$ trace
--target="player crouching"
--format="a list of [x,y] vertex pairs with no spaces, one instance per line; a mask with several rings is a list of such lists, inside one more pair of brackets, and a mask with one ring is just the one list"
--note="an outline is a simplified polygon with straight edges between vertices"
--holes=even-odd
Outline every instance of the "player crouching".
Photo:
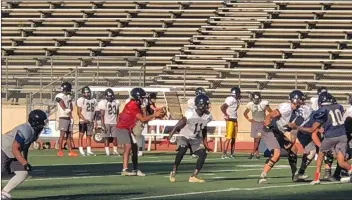
[[12,169],[16,175],[10,179],[6,186],[3,189],[1,193],[1,199],[11,199],[9,192],[20,184],[26,179],[28,175],[28,171],[31,171],[32,168],[27,159],[28,153],[29,148],[32,143],[37,140],[40,134],[46,125],[48,121],[46,113],[41,110],[34,110],[30,112],[27,123],[21,124],[2,136],[1,167],[1,171],[3,172],[6,170]]
[[[204,180],[197,178],[198,174],[203,167],[207,154],[206,150],[211,151],[207,143],[207,124],[212,120],[210,114],[208,110],[210,102],[209,98],[205,95],[201,94],[195,98],[195,108],[187,110],[184,117],[176,124],[174,128],[170,133],[168,140],[170,140],[175,133],[175,132],[179,132],[180,135],[177,139],[177,143],[178,147],[173,169],[170,174],[170,182],[175,182],[176,180],[175,176],[177,169],[186,153],[188,148],[190,148],[194,154],[198,156],[198,158],[194,172],[189,179],[189,182],[201,183],[205,182]],[[202,140],[205,149],[201,148]]]

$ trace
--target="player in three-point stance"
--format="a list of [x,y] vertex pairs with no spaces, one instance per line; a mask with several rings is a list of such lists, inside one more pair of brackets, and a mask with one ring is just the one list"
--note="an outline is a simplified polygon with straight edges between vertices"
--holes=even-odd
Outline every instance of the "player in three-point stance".
[[232,87],[230,96],[226,98],[224,103],[220,108],[225,117],[226,123],[226,139],[224,143],[222,159],[224,159],[228,158],[227,153],[227,151],[230,143],[231,146],[231,153],[230,158],[234,158],[234,154],[236,138],[238,130],[237,111],[240,105],[240,103],[241,91],[239,87]]
[[293,116],[294,111],[302,105],[304,96],[302,92],[298,90],[294,90],[289,94],[289,98],[290,102],[280,104],[276,110],[274,110],[265,117],[264,126],[264,132],[262,135],[262,139],[272,154],[270,158],[266,160],[263,170],[258,181],[259,184],[265,183],[267,182],[266,178],[267,174],[280,158],[280,151],[283,147],[288,153],[288,159],[292,174],[292,179],[295,174],[297,170],[297,155],[292,149],[294,145],[294,140],[285,136],[290,130],[288,126],[290,122],[294,121]]
[[103,128],[105,132],[105,151],[107,156],[110,156],[109,143],[110,138],[113,138],[113,154],[119,156],[117,144],[117,140],[116,125],[117,119],[119,112],[120,103],[115,97],[114,93],[112,89],[109,88],[105,90],[105,99],[102,100],[98,103],[98,107],[100,111],[101,119],[101,125]]
[[1,136],[2,141],[1,150],[1,172],[7,171],[11,168],[14,172],[15,176],[11,178],[4,188],[2,190],[1,195],[1,199],[11,199],[9,192],[15,188],[24,181],[25,181],[28,175],[28,171],[31,171],[32,168],[27,159],[28,155],[29,146],[38,139],[40,134],[48,122],[47,116],[45,112],[41,110],[32,110],[29,114],[27,123],[22,124],[17,126],[13,129],[5,134]]
[[[123,163],[122,176],[145,176],[145,174],[141,172],[138,168],[138,147],[137,142],[134,135],[133,130],[136,124],[136,121],[139,120],[143,123],[151,120],[157,117],[161,117],[163,113],[159,110],[156,110],[153,115],[147,116],[143,116],[141,106],[143,102],[146,97],[146,92],[141,88],[133,88],[130,93],[131,99],[124,107],[123,111],[119,115],[117,124],[116,125],[117,129],[116,132],[118,143],[124,145],[123,159]],[[132,155],[133,171],[131,172],[128,171],[128,165],[130,152],[132,149]]]
[[[198,156],[196,167],[193,173],[189,179],[189,182],[203,183],[205,181],[197,177],[204,164],[205,160],[207,156],[207,150],[211,151],[207,143],[207,124],[212,120],[210,114],[208,110],[210,102],[209,98],[205,95],[201,94],[195,98],[195,108],[186,110],[184,118],[181,118],[170,133],[168,140],[178,131],[180,135],[177,139],[177,143],[178,147],[176,156],[172,171],[169,178],[171,182],[176,182],[176,177],[175,179],[177,169],[186,153],[188,148],[191,148],[193,153]],[[205,148],[204,150],[201,146],[202,140]]]
[[352,165],[345,161],[345,156],[347,149],[347,144],[348,140],[346,134],[346,130],[344,125],[343,116],[344,111],[342,106],[338,103],[334,103],[334,99],[332,95],[328,92],[324,92],[319,95],[318,103],[322,106],[314,114],[315,121],[311,127],[305,127],[299,126],[296,128],[300,131],[310,132],[317,135],[317,131],[321,126],[324,130],[324,139],[321,143],[320,140],[314,140],[315,143],[320,147],[318,157],[316,164],[316,170],[314,178],[312,184],[320,184],[320,174],[322,162],[326,153],[329,151],[334,150],[336,154],[337,161],[340,167],[347,170],[350,176],[352,173]]
[[62,83],[61,88],[62,92],[56,95],[55,100],[56,101],[58,105],[57,106],[58,110],[57,113],[59,118],[58,125],[58,129],[60,132],[59,144],[57,156],[64,156],[64,152],[62,150],[63,140],[66,135],[66,141],[68,145],[69,151],[68,155],[74,157],[79,155],[76,152],[72,151],[72,146],[71,142],[72,140],[73,122],[72,111],[73,109],[71,92],[72,88],[71,84],[67,82],[63,82],[65,83]]
[[86,156],[82,145],[83,141],[84,134],[86,134],[87,138],[87,155],[96,155],[92,152],[91,147],[91,142],[94,128],[96,128],[97,124],[95,116],[95,112],[97,104],[96,98],[92,98],[92,96],[91,91],[89,87],[83,87],[82,90],[82,97],[80,97],[77,101],[77,113],[79,117],[79,138],[78,142],[79,146],[79,149],[81,156]]
[[[254,146],[253,150],[249,156],[250,157],[247,158],[252,159],[255,155],[258,160],[260,157],[259,152],[259,148],[261,137],[262,136],[258,133],[262,134],[263,132],[263,122],[265,118],[266,114],[266,110],[269,114],[272,110],[269,105],[269,102],[265,100],[262,100],[261,94],[259,92],[255,92],[250,94],[250,100],[251,100],[247,105],[246,109],[244,112],[244,116],[251,124],[251,136],[254,140]],[[252,118],[249,118],[248,113],[251,112]]]

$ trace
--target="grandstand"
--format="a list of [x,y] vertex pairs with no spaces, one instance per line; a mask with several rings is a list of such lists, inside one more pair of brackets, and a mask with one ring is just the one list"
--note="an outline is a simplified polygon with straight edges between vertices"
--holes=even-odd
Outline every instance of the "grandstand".
[[328,86],[339,100],[345,100],[352,87],[352,56],[352,1],[177,1],[36,1],[2,1],[2,82],[4,86],[1,93],[7,100],[15,94],[23,98],[30,93],[37,93],[40,89],[40,96],[51,98],[61,80],[67,80],[75,84],[77,89],[85,85],[173,87],[183,98],[192,95],[195,87],[201,86],[207,89],[213,99],[223,99],[232,85],[239,85],[244,92],[262,91],[264,97],[274,101],[282,101],[292,89],[300,89],[312,95],[318,86]]

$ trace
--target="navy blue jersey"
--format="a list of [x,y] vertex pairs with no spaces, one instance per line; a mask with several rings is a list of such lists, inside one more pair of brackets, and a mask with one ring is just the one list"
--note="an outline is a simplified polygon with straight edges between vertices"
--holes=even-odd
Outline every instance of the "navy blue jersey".
[[320,123],[324,129],[324,137],[329,138],[338,137],[346,134],[346,131],[343,119],[343,115],[344,111],[342,106],[339,104],[334,104],[330,105],[324,106],[315,112],[313,118],[314,116],[315,121]]

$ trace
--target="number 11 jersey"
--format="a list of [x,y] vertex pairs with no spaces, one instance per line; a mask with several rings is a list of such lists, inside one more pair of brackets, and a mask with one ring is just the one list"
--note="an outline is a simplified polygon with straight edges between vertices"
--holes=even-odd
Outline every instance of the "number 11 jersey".
[[185,116],[187,120],[187,122],[184,128],[181,129],[180,134],[180,135],[185,137],[188,139],[194,139],[199,138],[202,136],[202,132],[203,130],[212,119],[211,114],[208,112],[204,114],[200,117],[197,113],[195,109],[189,109],[185,112]]

